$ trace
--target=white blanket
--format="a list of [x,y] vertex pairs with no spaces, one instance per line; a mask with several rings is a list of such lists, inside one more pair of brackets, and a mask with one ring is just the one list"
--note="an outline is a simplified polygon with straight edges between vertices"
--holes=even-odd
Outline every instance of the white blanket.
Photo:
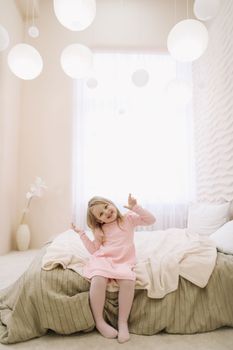
[[[163,231],[147,231],[135,232],[135,241],[137,261],[134,271],[136,272],[136,289],[146,289],[150,298],[162,298],[168,293],[172,292],[178,288],[179,276],[183,277],[201,288],[205,287],[214,268],[217,256],[216,245],[210,238],[187,233],[186,229],[179,229],[174,228]],[[90,255],[84,246],[78,235],[73,230],[69,230],[57,236],[49,246],[43,258],[42,267],[45,270],[50,270],[61,264],[64,269],[68,268],[77,272],[82,275],[84,266]],[[112,291],[119,290],[116,281],[112,280],[108,283],[107,290]],[[91,238],[91,232],[87,235]]]

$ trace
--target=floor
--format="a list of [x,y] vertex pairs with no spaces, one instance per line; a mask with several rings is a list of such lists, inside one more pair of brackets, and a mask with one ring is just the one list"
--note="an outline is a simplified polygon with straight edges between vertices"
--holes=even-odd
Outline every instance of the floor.
[[[105,347],[109,350],[121,349],[126,350],[136,349],[153,350],[209,350],[233,350],[233,329],[223,328],[213,332],[191,335],[182,335],[160,334],[152,336],[147,336],[131,335],[131,340],[124,344],[120,344],[115,340],[106,339],[99,335],[96,331],[86,334],[81,334],[65,336],[51,334],[22,343],[11,345],[6,345],[0,344],[0,350],[43,350],[47,348],[50,350],[62,350],[66,348],[70,350],[84,349],[101,350]],[[13,282],[25,271],[37,252],[37,250],[31,250],[23,252],[14,251],[6,255],[0,256],[0,289],[4,288]]]

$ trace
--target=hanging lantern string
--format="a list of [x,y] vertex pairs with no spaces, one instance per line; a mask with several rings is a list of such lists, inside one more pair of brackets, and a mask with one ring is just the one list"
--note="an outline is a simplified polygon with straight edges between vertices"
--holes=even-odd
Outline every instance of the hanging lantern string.
[[35,6],[35,2],[34,1],[36,0],[33,0],[32,5],[32,23],[33,27],[34,25],[35,20],[34,22],[35,17],[34,14]]
[[177,11],[176,0],[174,0],[174,24],[176,24],[177,16]]
[[26,44],[27,41],[27,29],[29,21],[29,0],[27,0],[26,13],[25,23],[24,32],[24,40]]

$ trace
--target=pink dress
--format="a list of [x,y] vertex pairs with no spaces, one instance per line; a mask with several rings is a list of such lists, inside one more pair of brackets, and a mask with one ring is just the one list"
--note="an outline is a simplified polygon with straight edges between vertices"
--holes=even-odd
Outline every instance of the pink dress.
[[83,271],[83,276],[90,279],[94,276],[101,276],[112,279],[124,279],[135,280],[136,276],[133,270],[136,262],[134,239],[134,227],[139,226],[152,225],[155,221],[154,216],[146,210],[137,205],[135,205],[130,212],[126,213],[123,217],[123,221],[118,224],[117,221],[111,223],[103,224],[102,228],[104,233],[104,242],[101,244],[96,238],[93,242],[84,234],[80,237],[88,251],[92,254]]

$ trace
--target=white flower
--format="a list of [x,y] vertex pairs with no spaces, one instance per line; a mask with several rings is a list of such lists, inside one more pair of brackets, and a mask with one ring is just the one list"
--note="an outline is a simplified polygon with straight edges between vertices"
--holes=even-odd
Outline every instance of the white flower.
[[47,189],[47,187],[44,182],[40,177],[36,177],[35,182],[35,183],[31,185],[29,191],[26,193],[27,203],[23,211],[23,214],[21,219],[21,223],[23,222],[26,214],[29,210],[29,208],[31,201],[33,197],[41,197],[43,194],[45,189]]
[[32,197],[32,193],[31,192],[27,192],[26,194],[26,198],[29,199]]
[[35,183],[30,186],[30,188],[29,192],[26,193],[26,198],[29,199],[33,197],[41,197],[43,193],[43,192],[47,187],[44,182],[40,177],[36,177],[35,182]]

